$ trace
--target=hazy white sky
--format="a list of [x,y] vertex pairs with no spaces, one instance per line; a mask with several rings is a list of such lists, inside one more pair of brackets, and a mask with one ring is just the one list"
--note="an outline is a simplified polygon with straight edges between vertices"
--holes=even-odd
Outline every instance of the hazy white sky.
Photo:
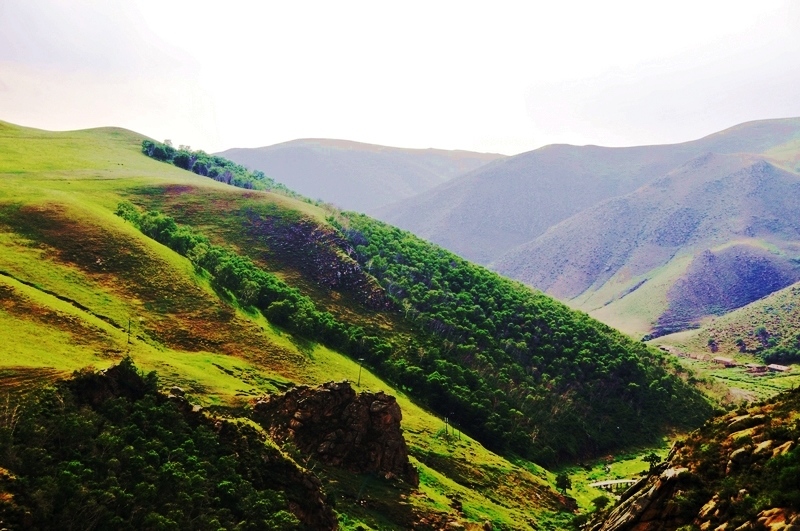
[[747,120],[800,115],[800,1],[605,1],[567,2],[366,1],[172,2],[165,0],[0,0],[0,120],[47,129],[71,129],[113,125],[208,151],[267,145],[303,137],[339,138],[404,147],[430,147],[518,153],[551,143],[632,145],[690,140]]

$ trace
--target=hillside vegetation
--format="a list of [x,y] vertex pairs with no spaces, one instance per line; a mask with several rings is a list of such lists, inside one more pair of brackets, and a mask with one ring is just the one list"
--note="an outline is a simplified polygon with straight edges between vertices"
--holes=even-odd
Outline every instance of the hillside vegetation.
[[30,528],[51,529],[276,529],[329,528],[335,525],[335,514],[324,500],[318,481],[294,463],[250,425],[212,419],[193,411],[188,403],[158,393],[156,373],[140,376],[128,358],[102,375],[88,370],[51,388],[36,393],[14,414],[0,415],[0,525],[14,529]]
[[710,407],[695,392],[665,371],[663,358],[584,315],[397,230],[359,216],[341,215],[300,199],[272,184],[269,191],[228,184],[146,156],[141,151],[150,141],[130,132],[114,129],[53,133],[0,124],[0,310],[2,389],[21,393],[59,375],[91,365],[104,368],[129,354],[143,370],[157,370],[163,386],[181,385],[190,400],[234,417],[256,397],[298,385],[348,379],[370,390],[386,390],[398,398],[409,450],[420,477],[419,490],[325,468],[320,477],[327,496],[334,500],[342,527],[403,528],[424,520],[430,528],[453,522],[493,522],[496,526],[521,527],[552,524],[564,502],[550,486],[553,476],[524,459],[516,466],[485,447],[553,462],[621,447],[677,424],[699,422]]
[[796,283],[728,314],[709,321],[698,329],[658,338],[657,342],[679,347],[687,351],[696,352],[709,351],[709,345],[714,345],[714,350],[721,355],[738,355],[745,359],[750,358],[769,363],[784,363],[800,361],[800,286]]
[[376,277],[402,309],[404,318],[437,339],[416,352],[412,349],[403,357],[390,362],[390,371],[400,383],[429,398],[432,408],[455,412],[459,421],[486,440],[544,462],[598,454],[617,448],[623,433],[627,442],[642,442],[665,425],[691,424],[708,414],[708,406],[688,387],[665,371],[662,358],[596,321],[518,283],[504,279],[407,233],[363,216],[345,214],[338,222],[363,267]]

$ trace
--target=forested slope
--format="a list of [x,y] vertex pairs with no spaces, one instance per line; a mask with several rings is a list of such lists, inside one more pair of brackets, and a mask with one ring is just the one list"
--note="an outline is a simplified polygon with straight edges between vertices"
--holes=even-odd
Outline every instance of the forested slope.
[[194,410],[182,396],[159,394],[156,373],[141,376],[128,358],[118,365],[103,373],[86,370],[23,401],[13,413],[7,410],[0,414],[0,526],[16,529],[311,529],[333,528],[337,519],[331,506],[324,501],[319,480],[293,462],[251,425],[211,418]]
[[353,257],[378,280],[401,309],[405,319],[429,338],[418,353],[411,351],[386,363],[399,382],[426,396],[434,408],[458,412],[458,418],[487,440],[545,462],[601,453],[616,448],[622,440],[641,442],[667,425],[691,425],[708,415],[709,407],[696,392],[665,370],[666,363],[659,355],[579,312],[575,312],[547,296],[466,261],[410,234],[361,215],[344,214],[335,221],[354,248]]
[[[258,268],[259,247],[247,246],[256,262],[232,256],[220,262],[203,263],[220,253],[208,247],[208,241],[187,236],[192,231],[154,211],[141,217],[130,209],[120,211],[148,234],[186,256],[212,275],[212,281],[229,290],[241,303],[259,308],[270,321],[360,359],[439,413],[450,418],[489,447],[501,451],[514,451],[544,464],[595,455],[632,443],[642,443],[668,426],[697,424],[711,411],[698,393],[668,372],[661,355],[540,293],[468,262],[436,246],[363,215],[335,213],[328,217],[335,227],[318,226],[313,232],[335,231],[325,242],[336,250],[328,267],[357,260],[358,269],[346,272],[376,279],[386,293],[377,299],[387,301],[383,308],[372,305],[369,310],[383,310],[392,325],[382,326],[365,325],[353,316],[324,310],[310,299],[298,299],[284,291],[276,297],[274,278]],[[275,241],[279,214],[250,210],[232,216],[246,216],[258,240],[265,226],[270,230],[270,246],[280,245],[283,254],[293,254],[303,262],[311,258],[295,255],[307,243],[296,237],[297,222],[282,241]],[[156,201],[189,223],[197,223],[198,217],[179,213],[180,203]],[[338,288],[353,295],[362,288],[347,284]],[[369,304],[363,300],[358,304],[363,312]]]
[[[519,283],[511,282],[399,230],[363,217],[326,210],[235,164],[186,150],[172,150],[130,132],[115,130],[51,133],[0,124],[0,198],[0,323],[3,374],[36,370],[45,377],[91,365],[105,367],[128,354],[147,370],[158,369],[165,385],[181,385],[190,400],[234,414],[257,397],[296,385],[348,379],[365,389],[392,391],[403,410],[403,429],[420,479],[419,496],[382,480],[369,483],[372,503],[361,505],[360,478],[332,470],[325,486],[336,498],[341,523],[395,528],[426,518],[430,526],[490,520],[501,526],[547,518],[564,506],[546,482],[553,477],[524,458],[550,463],[577,459],[648,440],[668,427],[699,423],[711,407],[676,376],[659,354]],[[516,466],[484,447],[523,459]],[[206,160],[207,176],[196,172],[193,162]],[[144,156],[160,149],[166,154],[163,162]],[[462,505],[444,501],[448,497],[466,500]]]

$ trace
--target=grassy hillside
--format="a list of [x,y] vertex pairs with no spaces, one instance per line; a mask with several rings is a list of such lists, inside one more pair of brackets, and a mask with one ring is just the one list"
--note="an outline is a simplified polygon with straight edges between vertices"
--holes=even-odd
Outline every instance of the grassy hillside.
[[[553,475],[522,459],[517,466],[485,448],[524,450],[528,456],[568,458],[621,446],[675,422],[700,419],[707,407],[690,389],[664,371],[660,357],[597,323],[533,292],[464,262],[457,269],[495,295],[484,300],[483,290],[453,286],[442,295],[473,297],[472,304],[485,304],[476,343],[440,332],[449,328],[476,333],[474,316],[448,316],[445,328],[432,326],[429,300],[396,296],[392,283],[413,288],[432,266],[440,272],[454,257],[414,239],[413,248],[434,260],[405,253],[409,235],[386,239],[384,263],[416,269],[424,275],[372,275],[361,262],[375,246],[362,248],[326,220],[331,212],[284,194],[237,188],[142,155],[142,137],[115,129],[51,133],[4,124],[0,130],[0,304],[0,328],[4,333],[0,362],[3,389],[13,393],[87,365],[103,368],[129,354],[142,369],[157,370],[164,386],[181,385],[191,401],[229,413],[246,406],[252,398],[296,385],[346,379],[396,395],[404,413],[403,426],[422,482],[418,491],[374,478],[357,478],[333,469],[320,471],[324,488],[335,501],[342,527],[401,528],[425,519],[433,528],[451,521],[513,527],[558,525],[563,502],[549,486]],[[202,239],[182,248],[141,225],[114,214],[121,203],[152,215]],[[293,295],[270,300],[259,297],[285,284]],[[392,231],[363,217],[364,227],[385,238]],[[626,427],[625,438],[602,428],[605,423]],[[617,408],[602,409],[601,398],[613,396]],[[218,252],[229,258],[213,264],[204,259]],[[478,361],[458,368],[465,355]],[[458,427],[457,438],[442,417]],[[450,302],[442,307],[446,312],[456,311]]]
[[[4,124],[0,130],[0,238],[0,328],[5,339],[0,347],[0,392],[16,394],[86,366],[107,367],[128,353],[142,369],[158,371],[163,386],[181,385],[192,402],[213,407],[239,407],[254,397],[294,385],[346,379],[357,380],[359,363],[312,341],[293,335],[214,290],[208,276],[196,270],[190,261],[151,239],[113,213],[121,200],[176,201],[188,215],[195,204],[198,226],[220,241],[233,231],[241,234],[228,245],[247,245],[248,235],[235,227],[235,218],[227,218],[225,208],[254,206],[310,221],[323,219],[326,213],[306,203],[273,193],[241,190],[142,156],[140,136],[120,129],[51,133]],[[534,474],[495,455],[464,433],[458,442],[443,436],[443,421],[414,404],[403,392],[378,379],[364,366],[361,378],[362,389],[384,390],[397,395],[404,413],[404,427],[422,477],[422,486],[405,501],[395,487],[373,479],[335,476],[336,471],[327,472],[326,488],[335,498],[343,527],[403,527],[403,522],[426,515],[437,521],[492,522],[508,526],[534,518],[545,523],[561,507],[544,471]],[[349,296],[324,289],[287,263],[266,259],[261,262],[326,304],[346,315],[361,307],[357,302],[345,303]],[[451,497],[464,500],[461,513],[451,507]],[[368,505],[358,504],[355,494],[362,490]],[[387,326],[379,315],[371,320],[378,326]],[[358,315],[371,315],[361,308]]]
[[777,392],[795,387],[800,383],[800,375],[794,366],[787,374],[773,373],[762,375],[748,373],[745,367],[733,369],[723,369],[708,360],[714,356],[724,356],[733,358],[743,365],[750,363],[770,363],[787,364],[800,360],[800,305],[798,301],[800,286],[794,284],[748,305],[722,316],[705,320],[700,328],[657,338],[651,343],[665,346],[673,352],[687,355],[680,359],[681,363],[700,377],[705,376],[715,381],[722,392],[728,394],[727,399],[732,402],[749,401],[768,398]]
[[319,139],[304,139],[258,148],[233,148],[219,154],[252,169],[260,170],[276,180],[309,197],[321,199],[346,209],[367,212],[426,191],[453,178],[493,161],[506,158],[502,155],[459,151],[451,151],[431,149],[404,149],[339,140]]

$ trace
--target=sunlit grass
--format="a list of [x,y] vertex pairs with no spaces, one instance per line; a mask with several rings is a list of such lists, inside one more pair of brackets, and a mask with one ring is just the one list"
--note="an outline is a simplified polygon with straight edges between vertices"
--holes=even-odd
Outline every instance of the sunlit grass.
[[[486,519],[511,528],[525,528],[528,518],[556,521],[556,507],[545,471],[529,463],[512,464],[462,433],[459,438],[443,434],[444,422],[354,360],[315,343],[296,338],[251,309],[243,309],[213,290],[204,273],[196,271],[188,260],[148,238],[113,214],[119,200],[138,198],[138,202],[193,210],[189,220],[225,240],[240,227],[243,219],[220,213],[245,208],[273,210],[320,220],[326,214],[321,208],[276,194],[239,190],[144,157],[140,152],[141,136],[127,131],[105,130],[53,133],[0,124],[0,272],[0,346],[0,367],[52,368],[65,374],[89,366],[104,369],[128,354],[143,371],[157,370],[162,387],[182,386],[192,402],[205,406],[238,406],[293,384],[314,385],[333,380],[350,380],[359,391],[383,391],[396,396],[403,412],[403,425],[414,463],[418,463],[423,480],[420,490],[407,502],[424,512],[445,512],[480,527]],[[351,301],[327,295],[324,304],[341,305],[340,311],[354,319],[371,319],[374,326],[395,326],[381,318],[369,317]],[[343,528],[389,526],[379,514],[368,517],[343,515]],[[394,496],[396,492],[381,481],[371,489],[379,496]],[[168,203],[165,189],[186,189],[177,202]],[[458,516],[450,503],[455,497],[463,501],[463,514]],[[231,238],[232,244],[247,248],[247,240]]]

